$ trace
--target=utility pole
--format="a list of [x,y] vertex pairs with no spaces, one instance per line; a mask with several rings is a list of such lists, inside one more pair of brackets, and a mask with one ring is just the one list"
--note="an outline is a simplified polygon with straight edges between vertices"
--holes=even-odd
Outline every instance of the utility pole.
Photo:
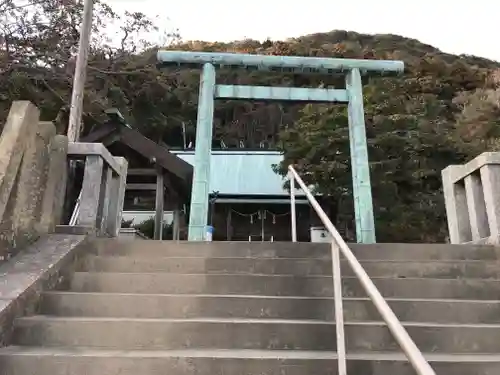
[[[92,27],[94,0],[82,0],[84,4],[83,18],[80,33],[79,45],[75,68],[73,83],[72,95],[70,107],[70,113],[67,134],[69,142],[78,142],[81,130],[82,120],[84,93],[88,60]],[[76,161],[70,161],[66,196],[69,198],[65,200],[64,211],[66,217],[70,222],[72,216],[75,212],[76,206],[78,202],[78,194],[75,190],[74,184],[76,172]]]
[[84,11],[82,24],[80,34],[79,46],[74,76],[68,130],[67,134],[69,142],[77,142],[80,136],[83,108],[84,91],[90,44],[90,39],[92,28],[93,10],[94,0],[84,0]]

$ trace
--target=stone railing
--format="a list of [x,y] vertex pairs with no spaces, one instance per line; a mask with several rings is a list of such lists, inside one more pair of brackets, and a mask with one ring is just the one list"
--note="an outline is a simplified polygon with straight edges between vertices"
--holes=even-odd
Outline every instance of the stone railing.
[[[55,127],[51,122],[39,122],[39,109],[25,100],[13,103],[0,138],[0,261],[8,258],[14,251],[31,243],[44,234],[58,232],[76,232],[82,228],[100,235],[117,236],[120,228],[127,167],[126,159],[113,157],[102,144],[68,143],[67,136],[57,135]],[[85,159],[85,168],[81,198],[81,203],[76,225],[72,227],[60,225],[66,193],[68,159]]]
[[126,184],[127,168],[128,164],[125,158],[119,157],[113,157],[101,143],[70,143],[68,149],[68,157],[72,160],[76,159],[85,160],[85,165],[83,181],[78,207],[76,213],[75,226],[58,226],[58,232],[66,231],[75,233],[82,232],[95,231],[99,235],[115,237],[119,235]]
[[449,231],[451,244],[473,243],[478,244],[500,244],[500,152],[488,152],[482,154],[465,165],[452,165],[442,170],[443,187]]

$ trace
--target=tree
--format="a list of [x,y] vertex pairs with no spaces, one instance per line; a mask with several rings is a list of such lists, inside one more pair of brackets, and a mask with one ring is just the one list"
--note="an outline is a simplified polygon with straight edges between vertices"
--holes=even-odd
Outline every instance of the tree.
[[[57,120],[59,132],[64,133],[66,128],[73,73],[83,7],[82,2],[75,0],[4,0],[0,5],[1,22],[0,27],[0,94],[4,99],[0,105],[0,124],[5,119],[12,100],[30,100],[40,108],[42,120]],[[85,130],[105,119],[104,110],[117,105],[125,114],[129,114],[129,106],[136,104],[128,98],[124,91],[128,89],[136,92],[140,102],[147,95],[142,88],[155,83],[161,85],[157,80],[157,73],[150,49],[155,38],[145,38],[141,35],[155,34],[159,40],[165,41],[165,33],[161,32],[151,19],[138,12],[119,15],[100,0],[95,0],[94,11],[93,34],[89,62],[84,105],[84,114]],[[110,35],[109,25],[117,26],[122,35],[114,39]]]
[[[441,170],[450,164],[461,163],[473,152],[459,137],[453,137],[454,123],[448,119],[447,102],[439,98],[441,92],[423,93],[420,85],[414,85],[410,72],[402,79],[381,78],[372,80],[364,89],[365,97],[365,113],[375,214],[378,239],[382,242],[443,241],[446,234],[446,220],[441,189]],[[317,191],[337,202],[337,224],[348,223],[345,235],[353,234],[353,205],[347,112],[345,107],[335,106],[317,106],[307,105],[295,125],[284,130],[280,134],[286,159],[277,169],[284,175],[288,164],[294,164],[306,183],[314,185]]]
[[498,140],[500,136],[500,70],[493,70],[488,78],[485,86],[471,91],[466,91],[461,93],[455,97],[454,102],[461,109],[456,118],[457,130],[462,138],[473,143],[478,147],[496,151],[500,149]]

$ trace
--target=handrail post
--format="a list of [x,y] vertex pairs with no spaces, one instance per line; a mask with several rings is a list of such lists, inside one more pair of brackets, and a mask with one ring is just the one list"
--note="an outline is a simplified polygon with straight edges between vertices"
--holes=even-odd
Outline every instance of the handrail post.
[[100,229],[101,225],[100,219],[102,211],[103,197],[103,189],[105,188],[102,183],[103,182],[104,162],[100,156],[96,155],[87,155],[85,161],[84,178],[81,193],[81,197],[78,215],[76,224],[82,226],[89,226],[93,228]]
[[346,362],[346,354],[345,339],[344,326],[342,286],[341,274],[340,253],[340,249],[332,239],[331,246],[332,266],[333,276],[335,319],[337,344],[338,366],[338,375],[347,375]]
[[291,201],[290,199],[291,205],[291,226],[292,242],[297,242],[297,237],[296,216],[296,212],[295,191],[295,179],[293,175],[294,174],[289,173],[290,181],[290,195]]

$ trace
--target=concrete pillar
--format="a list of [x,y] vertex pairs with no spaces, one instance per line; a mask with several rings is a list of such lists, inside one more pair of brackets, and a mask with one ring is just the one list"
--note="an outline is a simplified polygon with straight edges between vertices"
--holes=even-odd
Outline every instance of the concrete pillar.
[[42,206],[42,216],[39,224],[41,233],[51,233],[55,230],[55,226],[62,223],[61,222],[66,191],[67,175],[67,161],[68,137],[61,135],[56,135],[52,140],[50,147],[50,159],[46,185],[44,195]]
[[200,84],[196,135],[195,154],[193,180],[189,224],[188,241],[203,241],[205,237],[208,217],[210,177],[211,148],[213,129],[214,98],[216,75],[214,65],[206,63],[203,67]]
[[112,195],[112,190],[113,172],[112,167],[106,166],[102,182],[103,195],[102,200],[100,206],[100,215],[97,220],[97,223],[100,224],[100,233],[107,235],[111,235],[108,231],[108,227],[109,207],[112,199],[116,199],[116,195],[114,198]]
[[180,238],[180,212],[179,208],[175,208],[173,214],[173,238],[171,238],[175,241],[178,241]]
[[32,237],[37,235],[36,230],[41,219],[44,194],[49,169],[50,159],[49,146],[56,132],[55,126],[50,122],[43,122],[31,125],[36,129],[27,140],[17,182],[18,189],[13,211],[13,217],[14,231],[26,237]]
[[490,238],[489,242],[491,243],[500,244],[500,164],[486,164],[480,168],[480,173],[482,182],[484,198],[489,226]]
[[449,166],[442,171],[443,189],[450,240],[451,244],[457,244],[472,241],[472,237],[466,193],[465,184],[461,181],[455,182],[455,176],[462,171],[462,166]]
[[376,243],[374,217],[369,166],[364,113],[361,76],[359,69],[351,69],[346,78],[346,87],[349,99],[348,108],[348,115],[351,161],[354,205],[356,226],[356,235],[358,243]]
[[114,157],[115,160],[120,167],[120,175],[113,175],[111,186],[111,199],[109,204],[107,224],[108,234],[114,237],[119,236],[121,225],[122,216],[125,193],[128,164],[127,160],[122,157]]
[[162,240],[163,228],[164,206],[164,181],[163,170],[160,166],[156,168],[157,173],[156,190],[155,211],[154,234],[154,240]]
[[467,176],[464,180],[468,211],[472,238],[473,241],[477,241],[489,237],[489,228],[484,197],[483,192],[483,188],[480,175],[478,173],[474,173]]
[[26,145],[26,140],[30,135],[35,130],[39,120],[39,109],[27,101],[15,101],[12,105],[6,122],[0,137],[0,223],[4,218],[4,214],[21,162]]
[[87,155],[85,163],[84,176],[80,203],[80,207],[77,219],[77,225],[82,226],[88,226],[94,228],[100,228],[100,224],[97,220],[100,215],[100,205],[102,198],[102,185],[104,165],[102,158],[97,155]]

